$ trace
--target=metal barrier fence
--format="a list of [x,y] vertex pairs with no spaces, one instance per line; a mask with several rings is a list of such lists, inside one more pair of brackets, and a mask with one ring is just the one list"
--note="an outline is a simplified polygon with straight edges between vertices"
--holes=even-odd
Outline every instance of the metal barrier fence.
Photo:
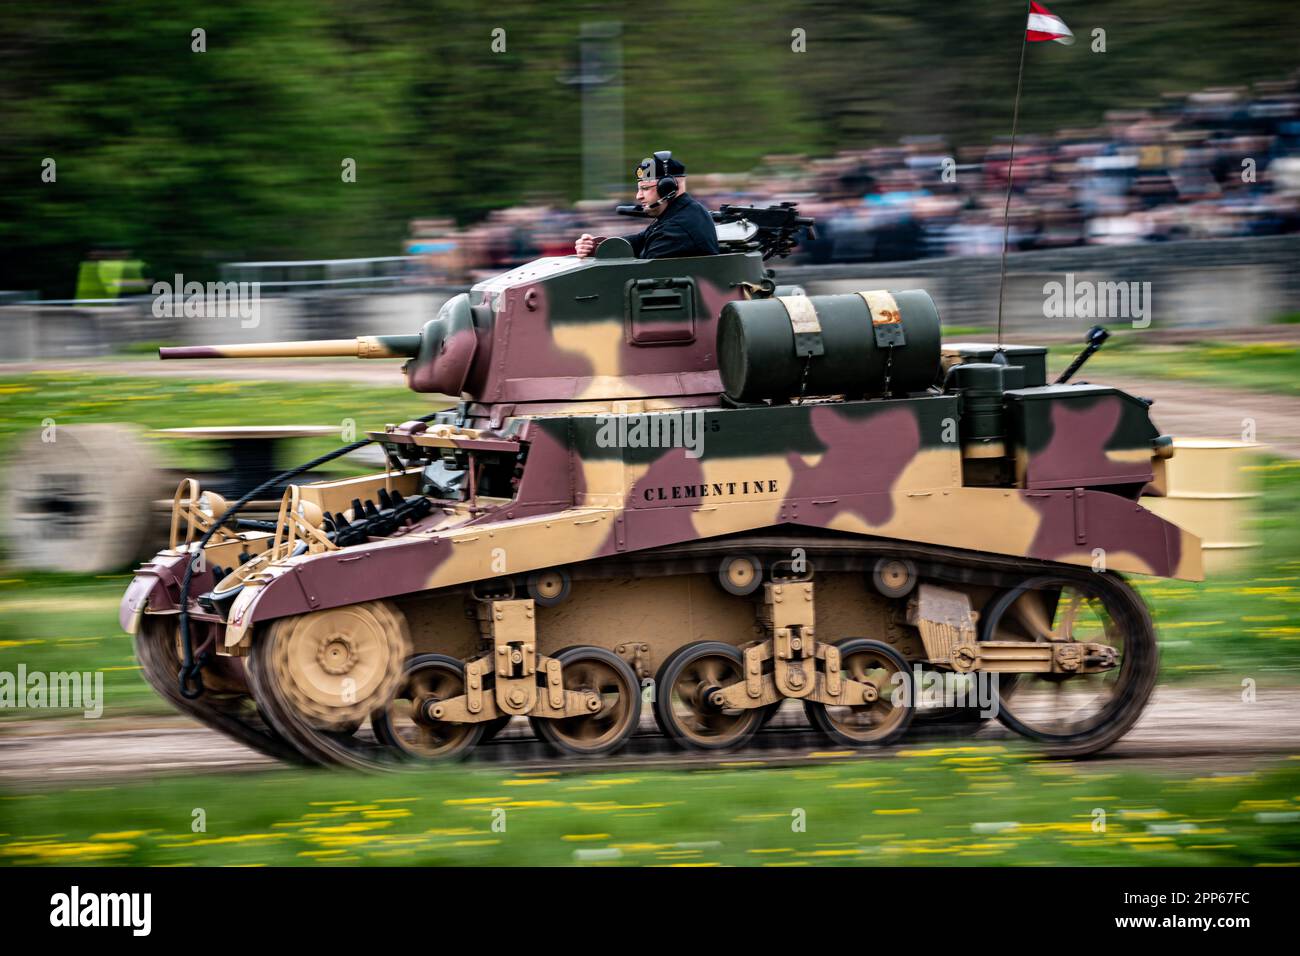
[[[269,341],[414,331],[435,314],[444,300],[464,289],[432,285],[422,274],[415,257],[384,257],[368,259],[230,263],[223,270],[224,281],[261,283],[254,316],[190,317],[160,315],[155,295],[103,301],[24,302],[0,305],[0,361],[27,362],[109,354],[134,344],[158,342],[205,343]],[[1073,333],[1099,321],[1162,329],[1239,327],[1265,324],[1286,313],[1300,313],[1300,235],[1109,247],[1088,247],[1009,254],[1007,261],[1006,329],[1011,333]],[[997,317],[998,258],[991,256],[825,266],[774,266],[780,283],[797,283],[813,294],[874,288],[925,288],[933,295],[946,327],[991,326]],[[1124,283],[1129,307],[1140,301],[1142,314],[1133,316],[1054,314],[1052,308],[1071,292],[1102,285]],[[1052,283],[1060,284],[1063,294],[1054,297]]]
[[394,288],[434,284],[425,260],[418,256],[392,256],[350,259],[231,262],[220,267],[222,281],[257,282],[264,292],[326,291],[365,287],[369,289]]

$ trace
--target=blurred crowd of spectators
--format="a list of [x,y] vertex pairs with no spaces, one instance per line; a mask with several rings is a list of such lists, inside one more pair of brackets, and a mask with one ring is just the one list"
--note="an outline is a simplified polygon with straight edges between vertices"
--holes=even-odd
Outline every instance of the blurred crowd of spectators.
[[[1160,109],[1110,112],[1098,128],[1061,130],[1052,137],[1021,137],[1016,144],[1010,218],[1011,250],[1263,235],[1300,231],[1300,82],[1295,78],[1245,89],[1211,90],[1169,100]],[[896,146],[841,152],[832,157],[770,156],[750,174],[690,174],[689,191],[713,210],[723,203],[762,205],[788,200],[798,201],[801,214],[816,216],[818,239],[803,243],[789,261],[811,263],[885,261],[940,256],[997,254],[1001,247],[1009,148],[1007,143],[953,150],[942,136],[907,139]],[[434,219],[414,222],[406,252],[420,256],[437,279],[471,281],[541,256],[571,254],[578,234],[621,235],[638,231],[645,223],[613,214],[614,203],[631,201],[629,194],[567,207],[537,203],[500,210],[464,230]]]

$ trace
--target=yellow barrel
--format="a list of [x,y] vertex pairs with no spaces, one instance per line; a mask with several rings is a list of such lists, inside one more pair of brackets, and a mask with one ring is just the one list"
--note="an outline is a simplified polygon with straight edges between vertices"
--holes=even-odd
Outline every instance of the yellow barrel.
[[1141,501],[1146,508],[1201,538],[1206,575],[1210,576],[1236,571],[1248,565],[1260,542],[1253,537],[1254,499],[1260,495],[1248,469],[1255,461],[1261,444],[1225,439],[1174,439],[1174,456],[1166,461],[1168,495],[1163,498],[1145,498]]

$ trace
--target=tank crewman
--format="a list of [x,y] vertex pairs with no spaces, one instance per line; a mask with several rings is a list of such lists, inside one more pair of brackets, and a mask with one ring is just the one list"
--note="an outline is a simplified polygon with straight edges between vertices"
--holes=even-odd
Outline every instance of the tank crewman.
[[[672,158],[671,151],[659,151],[651,158],[644,159],[636,168],[636,200],[643,214],[655,219],[644,231],[627,237],[636,256],[645,259],[669,258],[714,255],[720,252],[715,225],[709,212],[703,205],[687,194],[684,163]],[[575,243],[575,253],[581,257],[590,256],[605,238],[584,234]]]

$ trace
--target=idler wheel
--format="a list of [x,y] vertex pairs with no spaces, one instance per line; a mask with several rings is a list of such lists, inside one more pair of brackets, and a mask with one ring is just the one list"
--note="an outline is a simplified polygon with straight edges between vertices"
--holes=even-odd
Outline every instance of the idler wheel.
[[529,717],[535,734],[561,754],[590,757],[612,753],[624,745],[639,725],[642,686],[632,668],[616,654],[606,649],[592,646],[575,646],[561,650],[552,656],[561,662],[564,690],[588,694],[593,706],[588,714],[555,719]]
[[1154,687],[1158,663],[1155,631],[1143,601],[1123,580],[1112,574],[1094,574],[1084,578],[1050,575],[1031,578],[997,597],[984,612],[980,640],[1051,642],[1093,642],[1111,646],[1116,652],[1117,666],[1091,674],[1029,673],[999,675],[997,717],[1006,728],[1045,745],[1053,756],[1075,756],[1100,750],[1120,737],[1137,721]]
[[733,645],[715,641],[702,641],[686,645],[669,657],[661,667],[656,681],[655,716],[662,731],[677,744],[685,748],[712,751],[724,750],[742,746],[758,731],[769,708],[736,709],[719,706],[715,693],[744,679],[744,665],[742,652]]
[[810,723],[835,743],[851,747],[890,744],[905,734],[914,716],[915,691],[908,662],[895,649],[882,642],[859,638],[849,638],[836,643],[841,659],[841,674],[844,679],[873,684],[877,691],[875,700],[846,705],[830,705],[804,700],[804,708]]
[[491,726],[500,722],[456,723],[432,719],[429,705],[465,694],[465,664],[457,659],[442,654],[419,654],[406,660],[401,683],[387,706],[372,716],[372,725],[377,739],[395,749],[403,758],[430,761],[453,760],[465,757],[486,735]]

